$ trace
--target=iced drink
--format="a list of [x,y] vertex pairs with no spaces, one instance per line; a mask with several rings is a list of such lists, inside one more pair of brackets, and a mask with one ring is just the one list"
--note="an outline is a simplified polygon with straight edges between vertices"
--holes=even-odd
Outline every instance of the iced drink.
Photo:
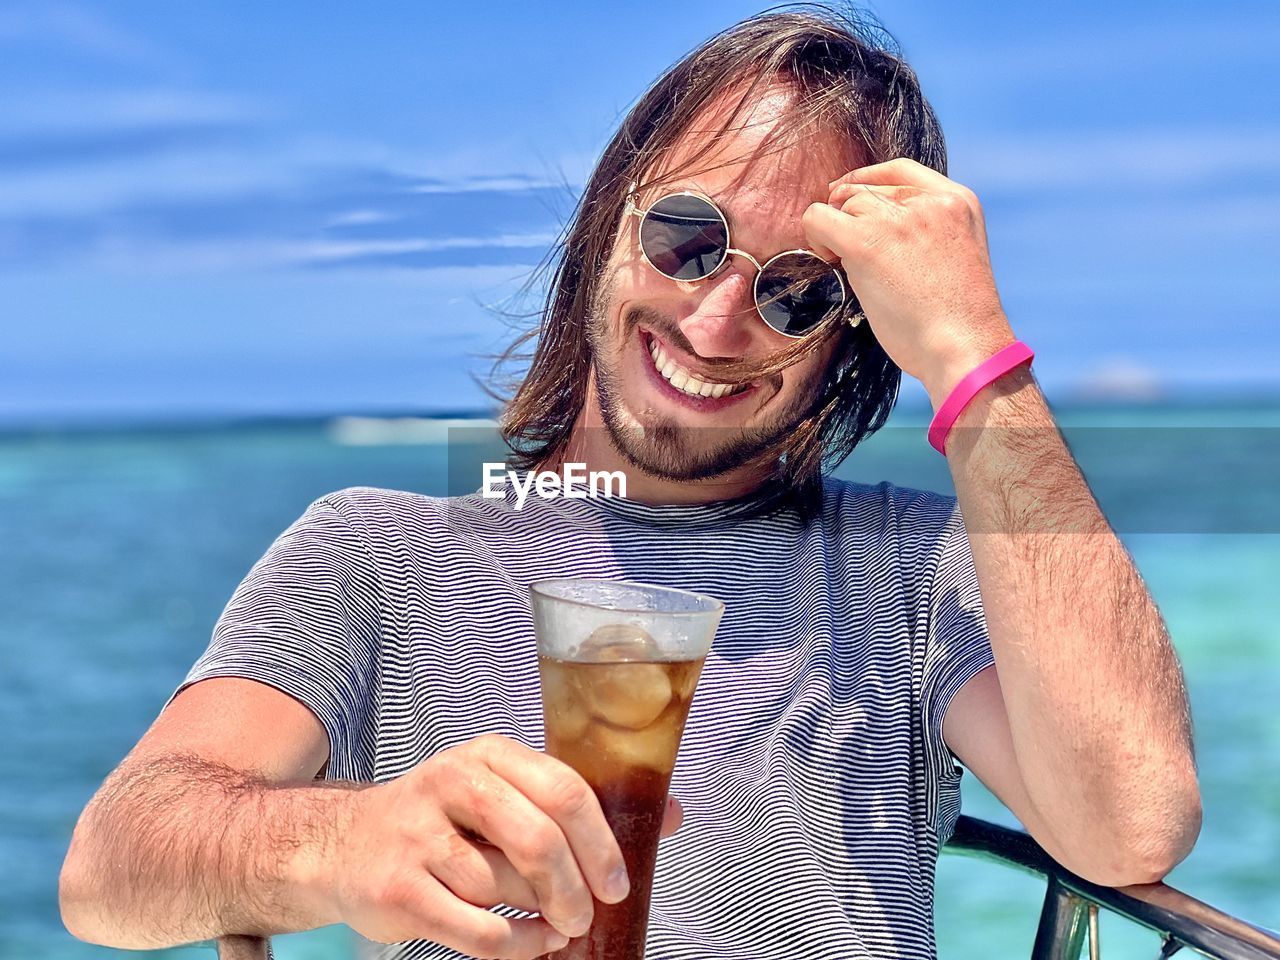
[[547,752],[575,768],[593,788],[622,851],[631,882],[631,894],[618,905],[596,901],[592,929],[549,957],[559,960],[639,960],[643,958],[651,888],[666,797],[689,707],[723,605],[712,598],[654,587],[608,581],[552,581],[533,585],[535,618],[538,628]]

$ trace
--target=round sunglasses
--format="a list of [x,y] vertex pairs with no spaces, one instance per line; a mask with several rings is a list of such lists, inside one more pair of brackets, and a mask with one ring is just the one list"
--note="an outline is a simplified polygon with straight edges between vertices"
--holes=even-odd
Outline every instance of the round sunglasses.
[[850,324],[856,327],[864,316],[840,269],[809,250],[799,249],[780,252],[761,264],[754,256],[731,246],[728,219],[721,209],[705,195],[687,191],[665,194],[644,210],[635,204],[636,183],[631,184],[627,194],[625,214],[639,216],[639,246],[643,259],[660,274],[672,280],[695,281],[710,278],[727,263],[731,253],[747,258],[757,269],[752,293],[759,316],[772,330],[791,338],[802,338],[815,330],[832,312],[841,310],[848,302],[852,308]]

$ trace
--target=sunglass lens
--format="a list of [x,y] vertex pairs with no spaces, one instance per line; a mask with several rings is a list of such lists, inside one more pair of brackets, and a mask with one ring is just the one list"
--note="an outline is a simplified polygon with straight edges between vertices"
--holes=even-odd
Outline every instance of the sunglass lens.
[[707,277],[719,267],[727,254],[728,240],[727,226],[720,212],[706,200],[690,195],[674,195],[660,199],[649,209],[640,227],[640,241],[646,257],[657,270],[671,278],[681,280],[695,280]]
[[813,330],[834,310],[839,309],[845,302],[845,290],[841,279],[832,266],[815,255],[803,253],[788,253],[777,256],[764,266],[756,281],[756,302],[761,315],[769,326],[778,332],[792,336],[800,336]]

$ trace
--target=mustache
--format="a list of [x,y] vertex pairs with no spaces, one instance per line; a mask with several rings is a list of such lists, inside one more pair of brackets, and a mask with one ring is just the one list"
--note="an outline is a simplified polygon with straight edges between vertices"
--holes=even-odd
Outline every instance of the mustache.
[[769,384],[775,391],[782,388],[782,370],[789,366],[805,352],[821,342],[816,342],[807,348],[802,340],[778,353],[758,360],[741,357],[703,357],[693,346],[675,321],[648,305],[639,304],[626,308],[622,317],[622,336],[624,341],[630,337],[638,325],[642,324],[668,343],[699,359],[713,377],[727,383],[752,383],[758,381]]
[[709,367],[730,367],[740,363],[742,358],[718,357],[704,357],[700,355],[674,321],[650,307],[643,305],[638,305],[628,309],[624,321],[623,337],[629,337],[636,327],[642,324],[661,338],[691,356],[697,357]]

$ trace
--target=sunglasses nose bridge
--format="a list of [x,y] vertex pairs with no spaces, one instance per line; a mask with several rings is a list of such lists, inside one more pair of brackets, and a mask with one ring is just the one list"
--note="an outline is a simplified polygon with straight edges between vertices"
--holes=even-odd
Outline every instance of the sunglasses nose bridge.
[[754,267],[757,274],[763,269],[761,264],[755,257],[743,250],[731,247],[726,248],[726,261],[730,255],[734,255],[742,257],[749,261]]

